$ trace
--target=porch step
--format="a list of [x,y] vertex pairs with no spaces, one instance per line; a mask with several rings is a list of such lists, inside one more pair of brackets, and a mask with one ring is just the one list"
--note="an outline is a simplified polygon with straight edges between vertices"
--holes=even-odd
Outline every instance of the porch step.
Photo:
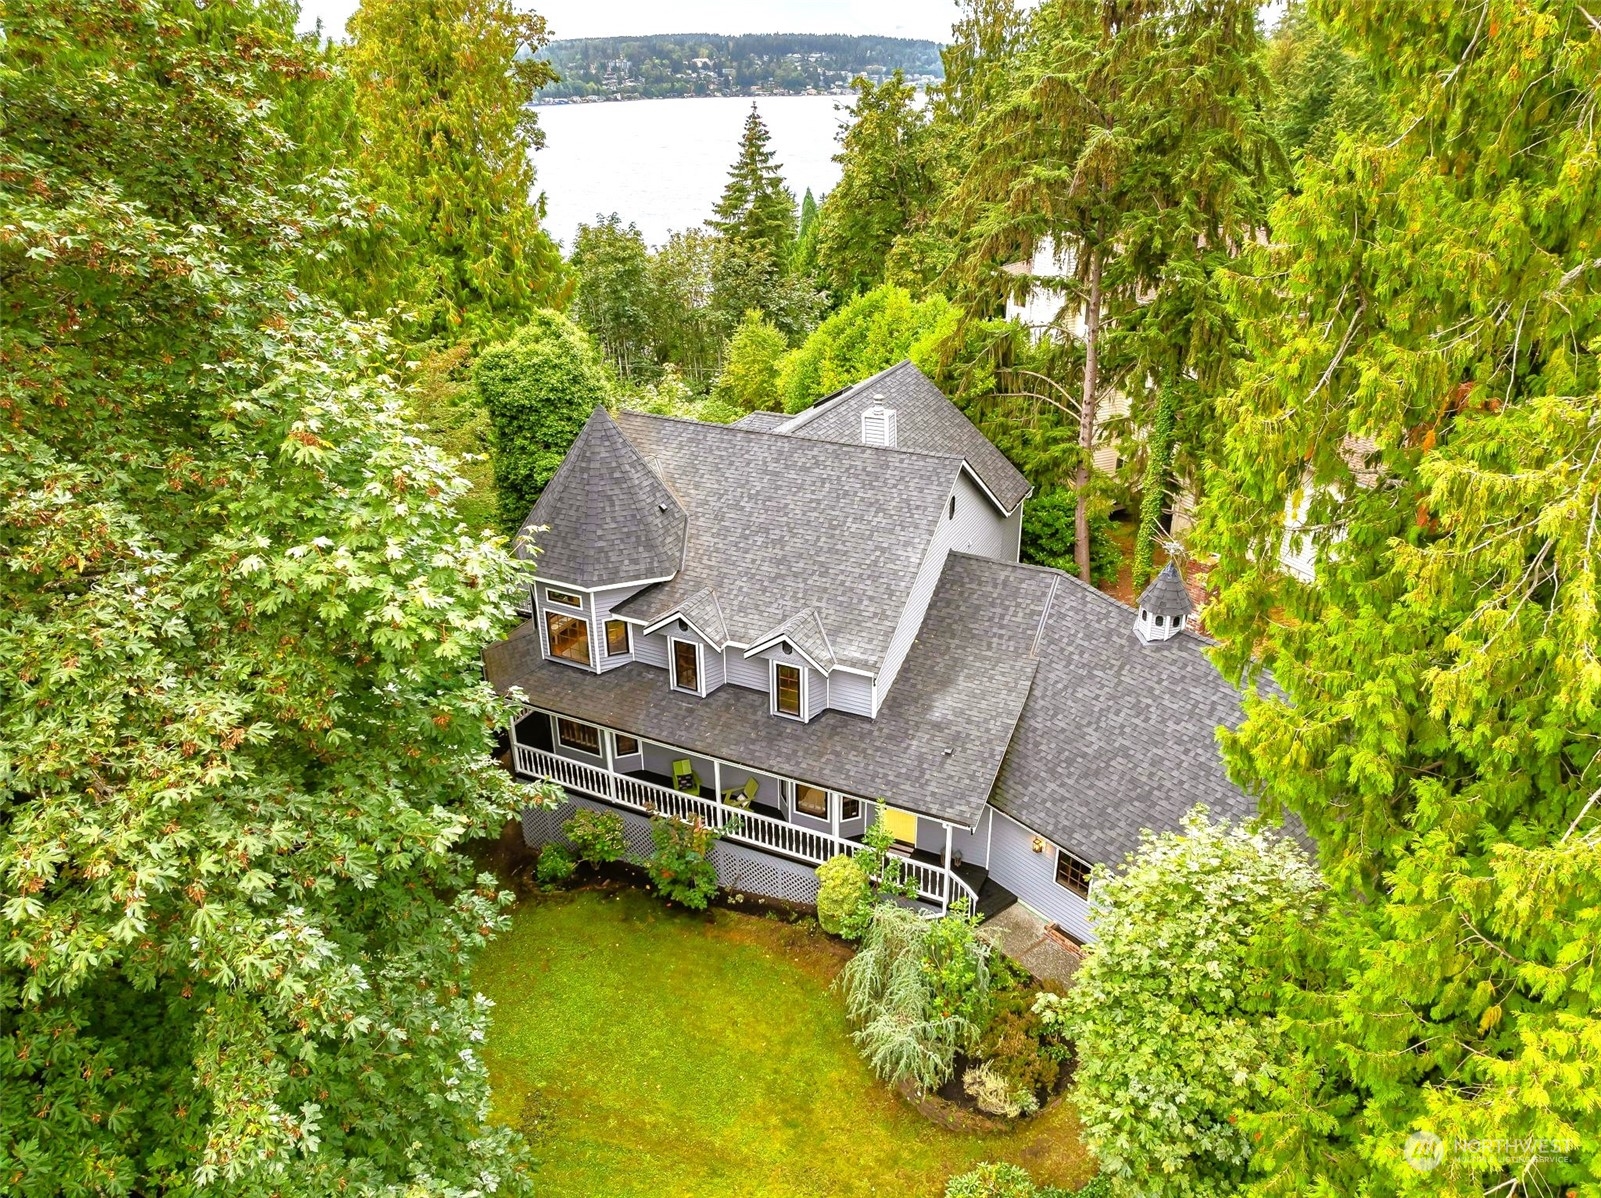
[[991,879],[986,877],[981,887],[977,888],[978,898],[976,912],[984,921],[992,918],[1015,904],[1018,900],[1016,895]]

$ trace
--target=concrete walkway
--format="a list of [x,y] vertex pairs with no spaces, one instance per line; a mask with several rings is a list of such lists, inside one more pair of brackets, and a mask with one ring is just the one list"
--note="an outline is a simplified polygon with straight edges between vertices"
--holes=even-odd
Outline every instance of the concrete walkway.
[[981,925],[1005,954],[1021,964],[1038,978],[1070,984],[1081,959],[1079,954],[1045,930],[1045,921],[1020,903],[1015,903]]

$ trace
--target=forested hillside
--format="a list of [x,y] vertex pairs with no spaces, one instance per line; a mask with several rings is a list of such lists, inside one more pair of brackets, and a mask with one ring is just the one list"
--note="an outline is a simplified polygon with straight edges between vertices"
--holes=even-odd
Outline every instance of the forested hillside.
[[634,98],[768,94],[847,93],[852,79],[861,74],[877,81],[898,70],[915,80],[937,80],[942,70],[938,46],[934,42],[888,37],[803,34],[740,35],[681,34],[551,41],[542,54],[560,77],[540,90],[541,102],[581,98]]

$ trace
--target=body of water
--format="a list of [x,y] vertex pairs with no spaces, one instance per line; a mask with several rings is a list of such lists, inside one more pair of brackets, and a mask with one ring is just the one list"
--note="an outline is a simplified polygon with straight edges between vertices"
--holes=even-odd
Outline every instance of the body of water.
[[[710,217],[738,151],[743,125],[753,101],[746,97],[665,99],[544,106],[537,109],[547,145],[534,154],[538,188],[547,196],[546,229],[569,250],[578,224],[615,211],[625,223],[635,222],[650,245],[663,244],[671,231],[700,224]],[[808,187],[818,198],[837,181],[840,167],[831,159],[838,149],[836,134],[851,96],[758,97],[754,101],[771,134],[770,148],[798,202]]]

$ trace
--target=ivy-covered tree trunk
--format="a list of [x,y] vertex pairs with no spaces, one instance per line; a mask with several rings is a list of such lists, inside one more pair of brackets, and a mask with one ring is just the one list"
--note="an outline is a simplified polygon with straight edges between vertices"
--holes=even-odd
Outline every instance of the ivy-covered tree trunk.
[[1154,548],[1160,529],[1161,515],[1167,495],[1174,452],[1178,400],[1176,388],[1164,387],[1160,393],[1147,449],[1148,455],[1141,496],[1140,519],[1136,537],[1133,570],[1133,586],[1137,592],[1145,587],[1154,574]]

